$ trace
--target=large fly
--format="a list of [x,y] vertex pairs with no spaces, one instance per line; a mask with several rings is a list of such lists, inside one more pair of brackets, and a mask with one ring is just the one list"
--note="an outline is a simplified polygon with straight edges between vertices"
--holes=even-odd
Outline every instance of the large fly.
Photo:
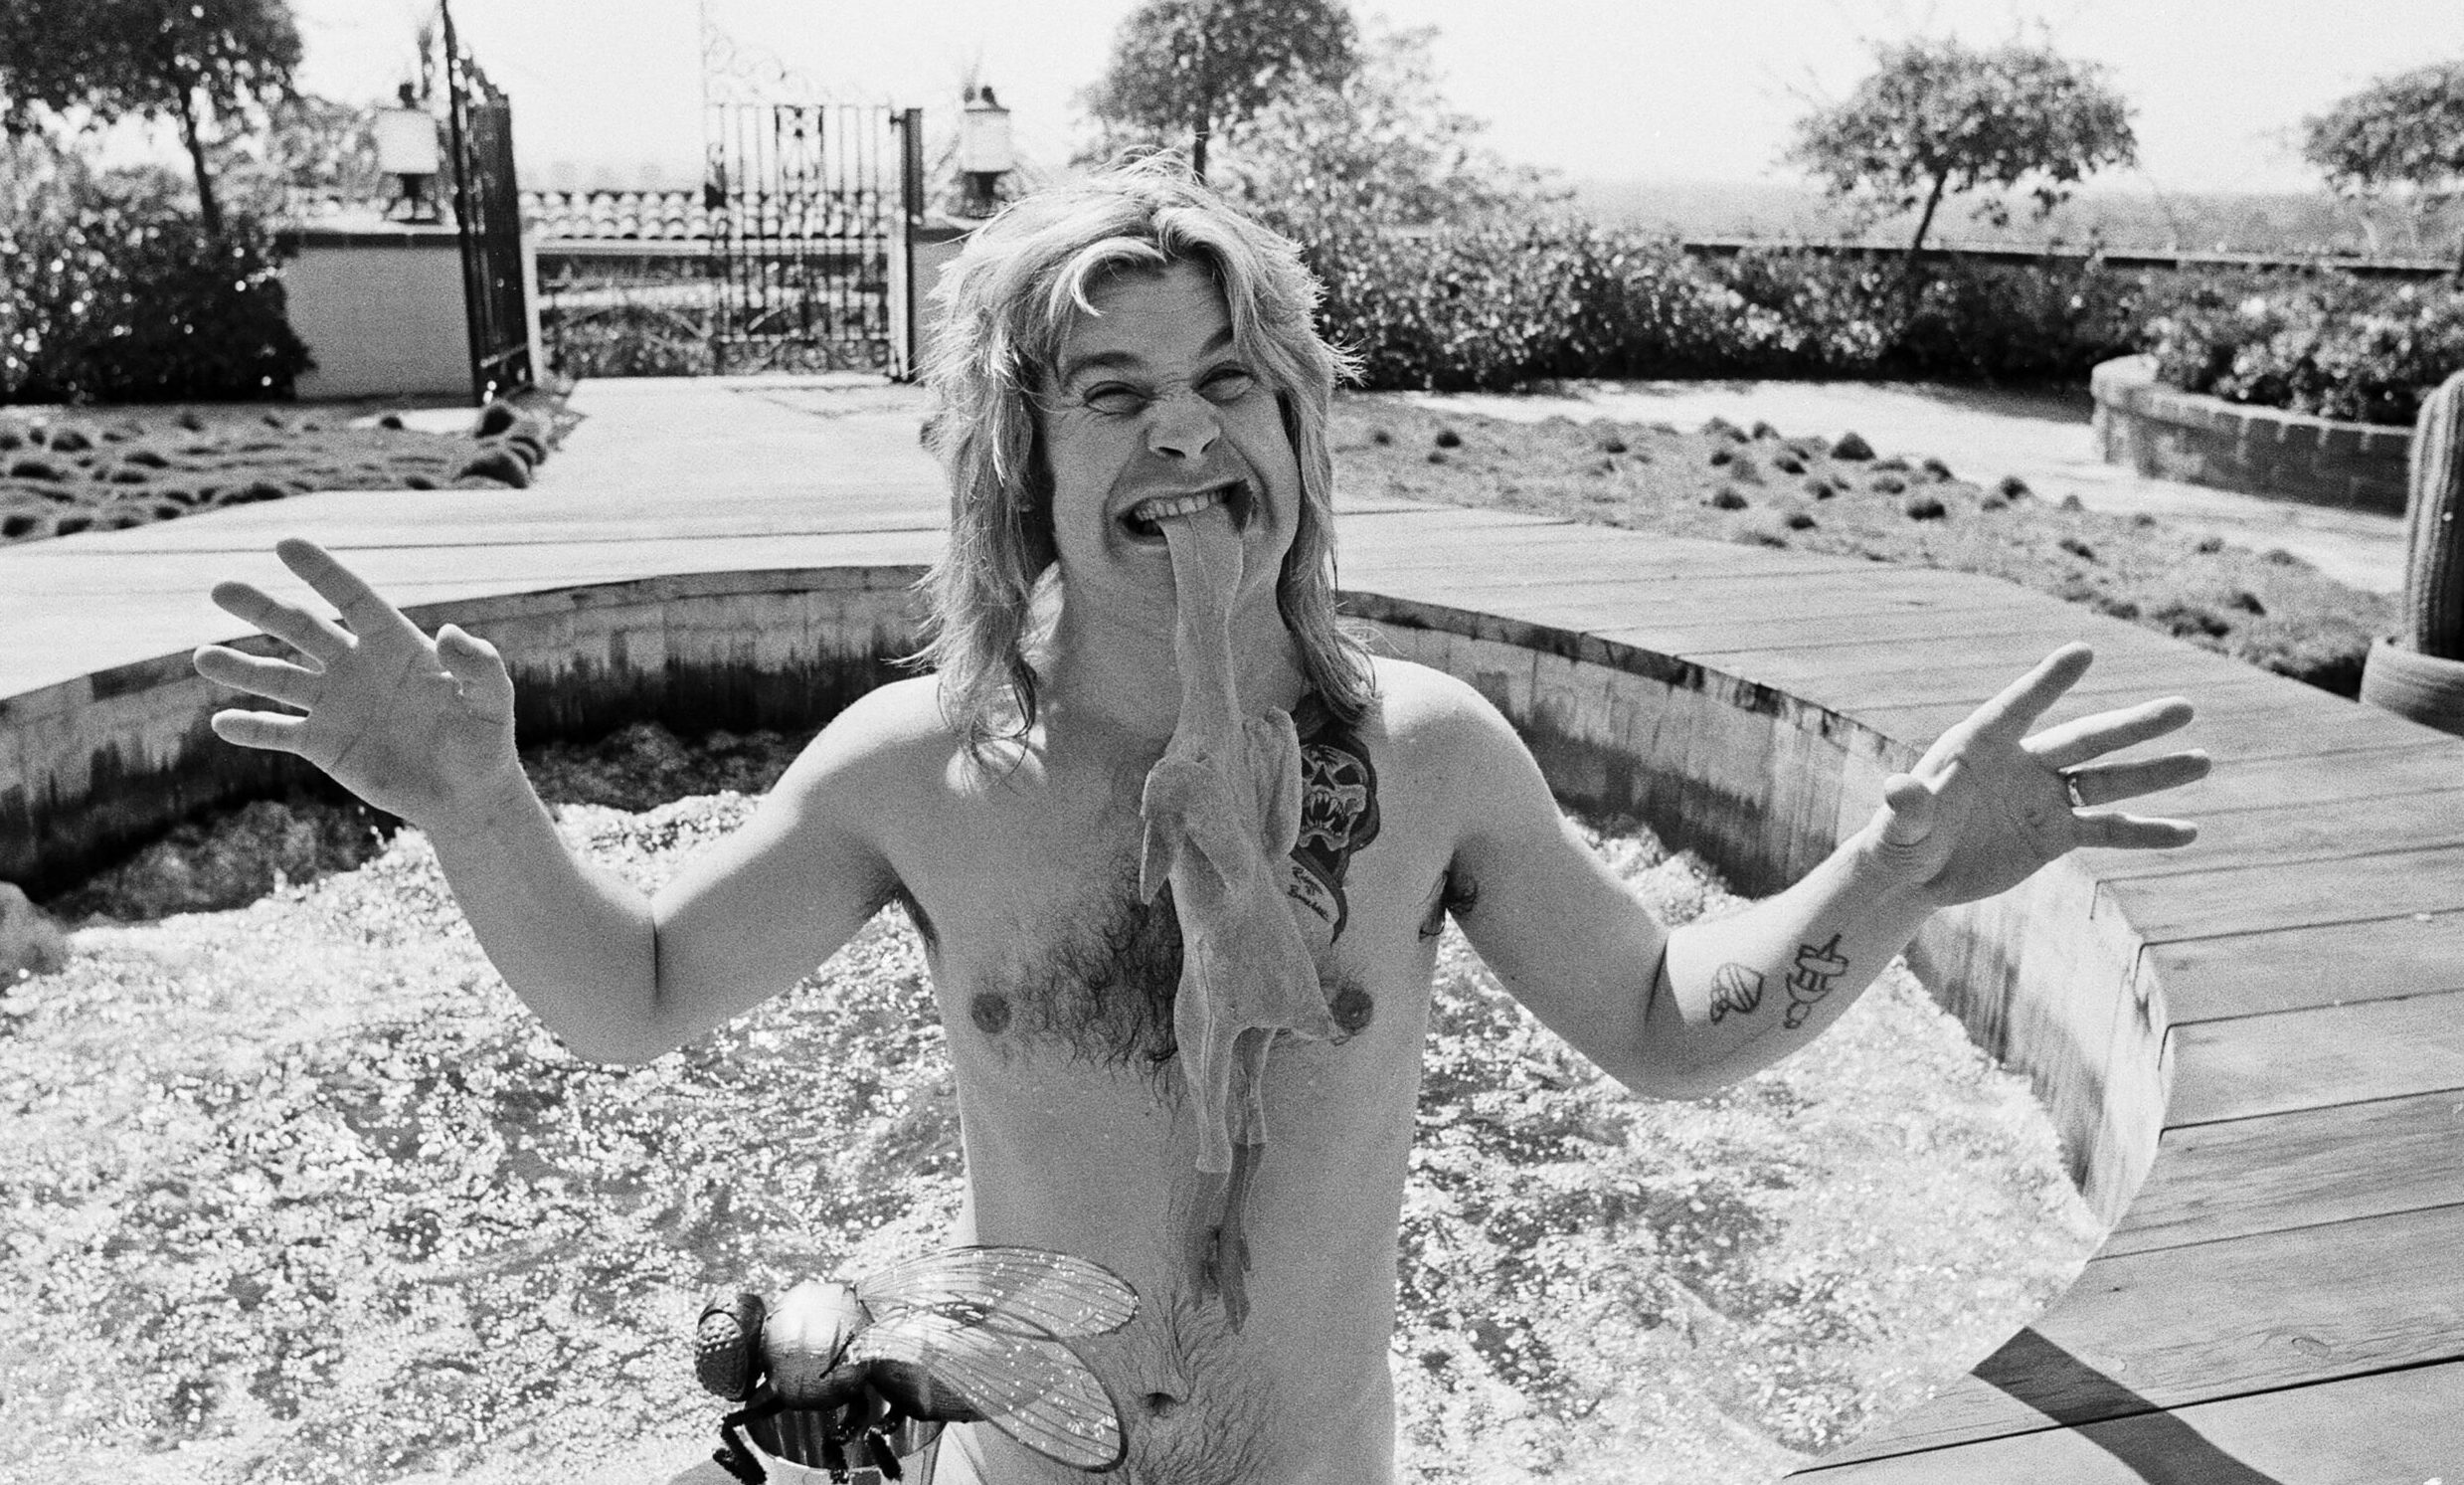
[[739,1429],[749,1429],[779,1457],[825,1469],[843,1483],[852,1465],[868,1465],[893,1481],[901,1477],[897,1439],[918,1448],[949,1421],[987,1422],[1023,1445],[1061,1464],[1092,1472],[1110,1471],[1127,1455],[1119,1406],[1102,1381],[1064,1342],[1117,1330],[1135,1316],[1139,1300],[1131,1286],[1104,1266],[1071,1255],[1025,1247],[973,1246],[944,1250],[862,1278],[800,1281],[771,1309],[756,1293],[715,1299],[698,1318],[695,1340],[697,1378],[709,1392],[742,1405],[722,1419],[718,1463],[746,1485],[760,1485],[766,1475]]

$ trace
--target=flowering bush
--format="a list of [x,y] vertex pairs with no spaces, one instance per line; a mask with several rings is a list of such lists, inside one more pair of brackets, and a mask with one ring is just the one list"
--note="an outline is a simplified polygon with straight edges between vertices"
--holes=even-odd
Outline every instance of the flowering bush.
[[2145,340],[2157,360],[2157,376],[2165,384],[2237,402],[2347,421],[2408,427],[2416,418],[2421,399],[2445,377],[2464,368],[2464,295],[2451,285],[2380,284],[2334,273],[2233,276],[2204,282],[2152,320]]
[[22,143],[0,158],[0,401],[46,402],[209,400],[288,396],[294,377],[313,363],[288,324],[270,237],[260,220],[234,213],[219,237],[203,231],[181,202],[175,178],[156,168],[94,174],[78,162]]

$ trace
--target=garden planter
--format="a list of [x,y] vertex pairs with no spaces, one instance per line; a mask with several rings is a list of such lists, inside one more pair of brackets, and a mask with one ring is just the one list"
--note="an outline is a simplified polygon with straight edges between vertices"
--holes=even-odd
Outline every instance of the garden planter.
[[2142,475],[2183,481],[2294,502],[2400,515],[2406,507],[2408,455],[2414,435],[2405,429],[2332,420],[2186,392],[2155,381],[2155,357],[2138,354],[2101,363],[2091,373],[2096,442],[2103,462],[2133,468]]
[[2375,642],[2366,660],[2360,699],[2413,721],[2464,737],[2464,661],[2424,654],[2382,637]]

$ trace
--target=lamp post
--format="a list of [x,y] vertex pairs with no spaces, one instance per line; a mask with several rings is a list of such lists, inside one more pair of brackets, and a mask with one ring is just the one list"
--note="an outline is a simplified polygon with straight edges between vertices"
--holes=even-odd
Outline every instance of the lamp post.
[[399,178],[401,195],[386,204],[383,215],[392,218],[396,205],[408,204],[407,222],[436,224],[440,219],[436,204],[429,196],[429,186],[440,170],[441,162],[436,118],[417,104],[411,84],[404,84],[400,91],[401,106],[376,110],[373,133],[380,172]]
[[1008,109],[998,104],[989,86],[968,90],[965,95],[959,146],[959,168],[966,182],[963,209],[968,216],[988,217],[996,208],[998,178],[1014,168]]

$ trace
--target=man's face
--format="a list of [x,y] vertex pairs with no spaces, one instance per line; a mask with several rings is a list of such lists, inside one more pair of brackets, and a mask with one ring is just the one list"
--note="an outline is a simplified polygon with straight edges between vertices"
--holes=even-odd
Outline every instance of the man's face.
[[1159,521],[1199,503],[1226,503],[1244,544],[1242,596],[1271,593],[1297,528],[1302,482],[1275,394],[1236,352],[1224,298],[1203,267],[1186,264],[1111,278],[1090,294],[1099,313],[1081,316],[1066,338],[1040,421],[1047,464],[1054,482],[1053,530],[1065,587],[1076,603],[1105,592],[1147,607],[1170,595],[1171,562]]

